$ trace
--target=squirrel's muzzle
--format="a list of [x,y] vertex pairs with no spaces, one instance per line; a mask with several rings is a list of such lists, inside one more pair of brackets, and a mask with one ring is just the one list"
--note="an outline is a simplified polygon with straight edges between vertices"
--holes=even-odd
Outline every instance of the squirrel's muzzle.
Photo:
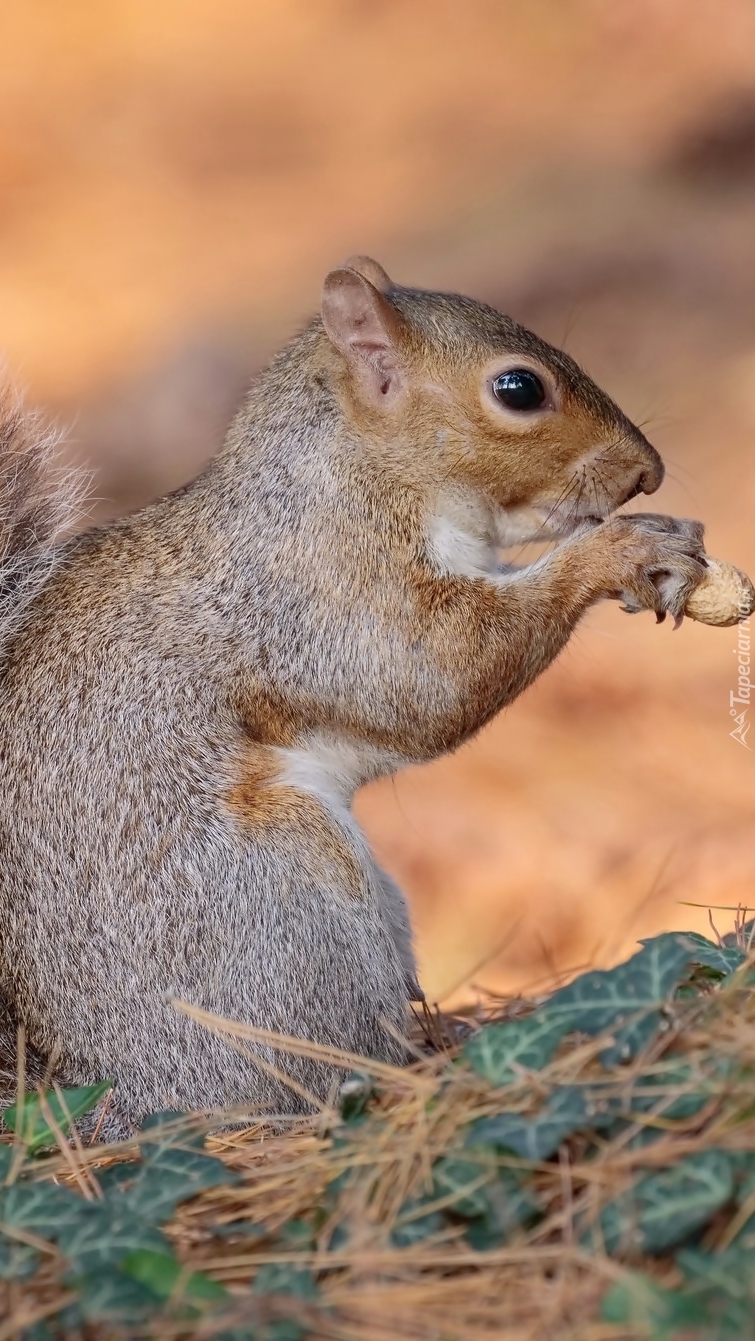
[[665,469],[662,459],[657,451],[642,437],[643,454],[644,461],[641,465],[638,479],[635,487],[628,497],[633,497],[641,493],[652,494],[659,488],[663,481],[665,473]]

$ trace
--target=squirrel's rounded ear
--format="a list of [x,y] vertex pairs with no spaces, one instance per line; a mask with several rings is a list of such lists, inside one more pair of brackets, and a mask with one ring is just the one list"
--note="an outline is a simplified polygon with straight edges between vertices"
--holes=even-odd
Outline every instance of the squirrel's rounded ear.
[[393,286],[392,282],[387,273],[379,263],[370,257],[362,255],[355,255],[346,259],[343,264],[343,268],[354,270],[370,282],[379,292],[386,294]]
[[382,406],[392,403],[405,387],[405,376],[401,350],[404,322],[398,311],[375,285],[356,268],[342,267],[328,273],[324,283],[321,312],[324,328],[331,342],[346,358],[365,398]]

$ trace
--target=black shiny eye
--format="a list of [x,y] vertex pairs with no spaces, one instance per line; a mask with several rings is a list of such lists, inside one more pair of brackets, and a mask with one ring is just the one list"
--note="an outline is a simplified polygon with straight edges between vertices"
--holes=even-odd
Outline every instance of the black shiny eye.
[[492,383],[493,392],[497,399],[510,409],[518,411],[533,411],[538,409],[544,404],[546,397],[545,388],[537,375],[527,369],[513,369],[497,376]]

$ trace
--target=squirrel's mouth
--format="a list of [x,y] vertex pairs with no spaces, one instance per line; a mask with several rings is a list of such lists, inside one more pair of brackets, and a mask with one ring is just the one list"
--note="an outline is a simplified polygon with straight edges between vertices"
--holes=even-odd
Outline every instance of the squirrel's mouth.
[[540,538],[544,540],[567,539],[580,529],[601,524],[632,499],[657,487],[657,482],[642,465],[635,462],[611,462],[601,458],[597,462],[589,458],[577,465],[560,494],[551,500],[542,500],[531,508],[531,514],[540,518]]
[[546,540],[560,540],[567,539],[580,530],[602,524],[614,509],[607,507],[605,513],[601,513],[574,508],[565,508],[554,504],[550,508],[546,506],[538,510],[540,517],[539,535],[535,538]]
[[504,547],[518,543],[548,543],[567,540],[579,531],[603,524],[626,499],[606,500],[604,510],[598,511],[602,499],[592,500],[592,506],[588,505],[587,499],[575,499],[563,496],[552,501],[546,500],[515,509],[502,509],[499,521],[500,542]]
[[603,500],[598,495],[602,492],[592,480],[589,491],[595,501],[591,503],[579,496],[587,492],[582,481],[576,497],[568,495],[536,510],[542,517],[542,539],[565,539],[586,526],[596,526],[602,524],[615,512],[644,491],[641,480],[634,482],[616,497],[607,497]]

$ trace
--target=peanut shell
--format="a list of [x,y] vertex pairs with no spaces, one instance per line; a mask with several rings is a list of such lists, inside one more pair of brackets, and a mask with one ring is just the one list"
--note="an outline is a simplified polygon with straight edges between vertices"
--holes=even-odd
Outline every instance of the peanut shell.
[[707,569],[704,578],[688,598],[684,612],[690,618],[710,625],[723,626],[734,625],[749,617],[755,609],[755,588],[747,575],[729,563],[707,556]]

